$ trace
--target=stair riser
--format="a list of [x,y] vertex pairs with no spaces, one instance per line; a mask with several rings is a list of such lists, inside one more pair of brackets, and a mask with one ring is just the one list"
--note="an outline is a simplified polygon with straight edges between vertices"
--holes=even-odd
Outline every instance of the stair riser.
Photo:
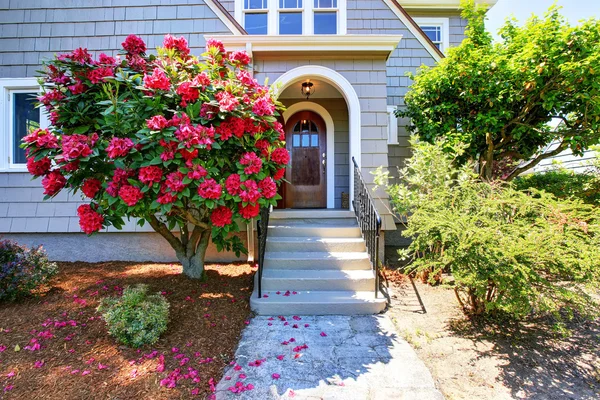
[[360,230],[358,227],[343,227],[339,228],[291,226],[287,227],[270,226],[268,230],[268,237],[308,237],[331,238],[357,238],[361,237]]
[[305,303],[301,304],[295,303],[258,302],[251,300],[251,309],[260,315],[370,315],[379,313],[385,309],[385,303],[370,303],[366,302],[362,303],[340,304],[330,303]]
[[325,226],[329,225],[338,226],[358,226],[356,218],[326,218],[315,218],[293,219],[270,219],[269,222],[270,225],[281,226],[293,226],[314,225]]
[[350,242],[346,243],[342,242],[337,243],[335,242],[296,242],[292,243],[286,242],[269,242],[267,239],[266,252],[363,252],[367,250],[364,242]]
[[286,290],[299,291],[367,291],[375,289],[375,278],[358,280],[346,279],[326,279],[321,280],[313,279],[297,279],[275,278],[263,278],[262,287],[264,291],[269,291],[273,292],[280,291],[285,292]]
[[313,270],[364,270],[371,269],[370,262],[366,259],[349,260],[337,259],[306,260],[286,259],[269,259],[267,254],[264,261],[264,269],[290,269]]
[[328,211],[320,210],[289,210],[281,211],[273,211],[270,215],[270,219],[296,219],[313,218],[317,215],[321,215],[328,218],[351,218],[355,216],[354,212],[345,210],[326,210]]

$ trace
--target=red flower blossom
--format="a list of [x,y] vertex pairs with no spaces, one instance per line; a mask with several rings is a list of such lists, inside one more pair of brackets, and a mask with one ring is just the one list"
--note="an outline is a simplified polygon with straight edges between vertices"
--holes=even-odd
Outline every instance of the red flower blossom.
[[[252,88],[257,87],[258,83],[252,76],[249,72],[245,70],[241,70],[236,73],[236,76],[239,81],[245,86]],[[244,103],[248,104],[245,100]]]
[[144,86],[149,89],[169,91],[171,85],[169,80],[164,71],[157,67],[153,71],[152,75],[144,74]]
[[122,44],[122,47],[129,53],[133,55],[138,55],[146,51],[146,46],[143,40],[138,36],[131,34],[126,39]]
[[25,136],[22,140],[26,143],[32,143],[36,146],[34,147],[50,149],[54,148],[58,148],[58,138],[46,129],[40,129],[38,128],[31,133]]
[[165,183],[168,188],[173,192],[180,192],[184,190],[185,186],[182,181],[183,181],[184,175],[180,172],[176,171],[178,172],[173,172],[167,175],[166,181]]
[[185,149],[181,149],[178,151],[186,162],[186,164],[192,160],[197,158],[198,156],[198,150],[197,148],[189,150]]
[[203,90],[212,83],[209,76],[204,72],[200,73],[200,74],[196,75],[192,81],[193,86],[202,88],[202,90]]
[[129,67],[134,70],[139,71],[144,71],[146,67],[147,63],[145,59],[142,57],[138,55],[127,55],[127,59]]
[[104,221],[104,217],[92,209],[91,205],[85,204],[78,207],[79,224],[83,232],[89,235],[102,229],[102,225]]
[[209,199],[219,199],[221,195],[222,187],[214,179],[210,178],[201,183],[198,188],[198,193],[202,198]]
[[277,171],[272,178],[276,181],[277,181],[281,180],[285,175],[285,168],[282,168],[278,170]]
[[34,176],[40,176],[48,174],[50,172],[51,164],[51,160],[47,157],[42,157],[39,161],[35,161],[35,157],[31,157],[27,159],[27,168],[30,173]]
[[202,178],[207,176],[208,173],[204,167],[198,164],[191,164],[190,169],[187,174],[188,178],[196,180],[198,180]]
[[199,92],[197,88],[193,86],[193,82],[187,81],[182,83],[178,86],[176,91],[178,95],[180,95],[182,99],[182,106],[186,106],[188,102],[195,102],[199,97]]
[[79,80],[76,80],[76,82],[74,85],[68,86],[68,88],[72,93],[73,95],[77,95],[83,93],[88,89],[86,85]]
[[63,171],[72,172],[76,171],[79,167],[80,162],[78,161],[80,160],[76,160],[71,162],[70,162],[60,167],[61,170]]
[[146,123],[149,129],[158,131],[163,129],[167,127],[169,125],[168,122],[164,116],[160,115],[156,115],[146,121]]
[[267,96],[261,97],[255,100],[252,110],[253,113],[259,116],[272,115],[275,111],[275,107],[271,100],[271,98]]
[[261,190],[262,194],[265,198],[270,199],[274,197],[277,193],[277,186],[273,179],[269,177],[267,177],[259,182],[259,185],[258,185]]
[[250,219],[255,217],[259,214],[260,210],[260,206],[257,204],[249,204],[245,206],[243,206],[240,202],[238,206],[239,208],[239,212],[243,219]]
[[81,187],[81,190],[84,195],[89,198],[94,198],[95,196],[101,188],[102,184],[101,183],[98,179],[91,178],[87,178],[89,179],[86,179]]
[[64,159],[68,161],[83,157],[81,158],[87,157],[93,153],[91,147],[94,146],[99,136],[95,133],[89,136],[77,134],[71,135],[64,135],[62,138],[62,150]]
[[239,195],[243,202],[250,203],[255,203],[262,196],[258,190],[258,186],[255,181],[251,180],[246,180],[248,181],[243,182],[241,186],[241,190]]
[[62,54],[57,57],[60,60],[64,60],[69,59],[74,62],[76,62],[82,65],[88,63],[92,63],[92,58],[86,48],[78,48],[67,54]]
[[64,100],[65,96],[60,90],[56,89],[50,91],[39,97],[38,98],[41,103],[45,105],[47,109],[49,109],[52,102],[60,102],[63,98]]
[[134,144],[131,139],[127,138],[119,138],[113,137],[110,142],[106,150],[108,154],[108,157],[112,159],[126,156],[132,148],[133,148]]
[[235,96],[230,93],[226,91],[222,91],[216,93],[215,97],[219,103],[221,112],[230,112],[234,110],[239,104],[238,100]]
[[167,193],[163,193],[157,197],[157,202],[160,204],[167,204],[172,203],[177,200],[177,197],[171,193],[169,192],[165,192]]
[[213,119],[217,115],[219,111],[219,107],[215,106],[212,105],[208,103],[204,103],[201,108],[200,112],[200,116],[205,119]]
[[175,155],[175,150],[177,147],[177,143],[175,142],[167,142],[163,139],[160,139],[159,143],[165,150],[161,153],[160,157],[162,161],[167,161],[173,159]]
[[58,171],[56,170],[51,172],[43,178],[42,183],[43,188],[44,186],[44,194],[51,196],[53,196],[59,192],[66,184],[66,178]]
[[210,218],[212,223],[214,226],[223,227],[232,223],[232,218],[233,212],[229,208],[224,206],[220,206],[215,209],[211,214]]
[[241,138],[244,132],[245,123],[243,119],[236,117],[231,117],[224,121],[216,128],[216,133],[220,134],[220,140],[224,141],[228,140],[232,135]]
[[143,194],[139,188],[131,185],[123,185],[119,190],[119,196],[129,207],[134,206],[143,198]]
[[175,37],[169,34],[164,37],[163,46],[168,49],[174,49],[178,51],[182,56],[187,56],[190,52],[187,41],[184,37]]
[[241,187],[240,175],[236,174],[232,174],[226,179],[225,184],[225,185],[227,192],[231,195],[238,195],[239,193],[240,185]]
[[104,82],[104,78],[108,77],[112,77],[114,76],[114,72],[112,68],[110,67],[103,67],[90,71],[87,76],[88,78],[91,82],[93,84]]
[[286,165],[289,163],[290,159],[289,153],[287,149],[283,148],[276,148],[271,154],[271,160],[276,163],[282,165]]
[[244,173],[248,175],[255,174],[259,173],[262,167],[262,161],[254,152],[248,152],[243,154],[240,160],[240,164],[246,166]]
[[207,51],[210,51],[210,48],[216,48],[219,52],[224,53],[225,51],[225,49],[223,44],[221,41],[217,40],[211,38],[207,40],[206,45]]
[[230,62],[234,64],[247,65],[250,63],[251,59],[249,55],[248,55],[246,51],[233,51],[229,56],[229,58]]
[[140,168],[138,176],[139,180],[143,183],[149,185],[156,183],[161,181],[163,172],[161,168],[157,166],[148,166]]
[[257,148],[261,150],[261,155],[265,157],[268,157],[269,154],[268,149],[269,145],[270,147],[270,143],[265,139],[260,139],[256,141],[255,146]]
[[102,52],[99,56],[99,60],[98,63],[101,64],[107,65],[114,66],[118,63],[117,62],[115,58],[107,55],[103,53]]

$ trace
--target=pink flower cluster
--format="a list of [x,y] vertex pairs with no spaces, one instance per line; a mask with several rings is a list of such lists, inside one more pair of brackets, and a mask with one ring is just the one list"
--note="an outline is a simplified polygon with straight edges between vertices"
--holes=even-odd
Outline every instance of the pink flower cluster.
[[119,138],[115,137],[111,139],[111,140],[106,150],[109,158],[114,159],[120,157],[125,157],[130,151],[133,148],[134,144],[132,140],[128,138]]
[[170,89],[171,85],[170,81],[163,70],[157,67],[153,71],[152,75],[145,74],[143,80],[145,88],[156,90],[162,90],[167,91]]
[[79,134],[67,135],[62,135],[62,146],[63,156],[66,161],[70,161],[79,158],[84,158],[90,156],[92,153],[92,149],[99,137],[97,133],[94,133],[89,136]]
[[95,211],[88,203],[83,205],[79,206],[77,211],[80,220],[79,223],[82,231],[89,235],[102,229],[102,225],[104,221],[104,217],[100,214]]

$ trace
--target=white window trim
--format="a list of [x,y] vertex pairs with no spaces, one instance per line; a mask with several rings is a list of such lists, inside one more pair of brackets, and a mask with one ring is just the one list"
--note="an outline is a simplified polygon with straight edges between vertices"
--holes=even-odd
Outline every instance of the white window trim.
[[388,145],[399,145],[398,136],[398,120],[395,114],[397,107],[388,105],[387,107],[388,121],[388,139],[387,141]]
[[440,50],[445,53],[449,47],[449,35],[450,37],[449,28],[449,18],[439,17],[434,18],[430,17],[426,18],[413,18],[419,27],[424,26],[437,26],[441,27],[442,41]]
[[[268,0],[267,7],[267,15],[268,24],[267,35],[279,35],[279,0]],[[323,12],[337,12],[337,35],[345,35],[347,32],[347,0],[338,0],[338,7],[329,9],[318,9]],[[313,6],[314,0],[303,0],[303,35],[314,35],[314,16],[315,12]],[[237,22],[244,27],[244,17],[246,12],[243,7],[245,0],[235,0],[234,9],[234,16]],[[292,12],[301,10],[299,9],[280,9]]]
[[[26,164],[16,164],[12,162],[13,140],[13,129],[14,117],[12,111],[12,102],[11,95],[14,93],[19,93],[35,91],[40,92],[41,88],[36,78],[0,78],[0,120],[2,123],[0,126],[0,172],[27,172]],[[48,115],[41,108],[40,123],[40,127],[46,129],[49,125]]]

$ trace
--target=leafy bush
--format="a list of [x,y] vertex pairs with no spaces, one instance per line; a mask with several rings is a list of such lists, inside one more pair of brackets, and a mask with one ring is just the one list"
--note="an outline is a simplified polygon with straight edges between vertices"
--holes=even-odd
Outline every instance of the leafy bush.
[[19,245],[15,242],[3,239],[0,243],[0,301],[3,300],[13,301],[26,296],[30,295],[42,285],[46,284],[58,271],[57,265],[49,261],[46,253],[41,246],[36,248],[30,249]]
[[600,171],[595,171],[591,169],[584,173],[579,173],[563,168],[558,168],[542,173],[538,173],[521,176],[515,180],[515,187],[520,190],[536,189],[545,191],[552,194],[559,199],[579,199],[585,203],[600,206]]
[[166,331],[169,313],[169,305],[166,299],[159,294],[148,294],[148,285],[136,285],[138,286],[125,288],[122,297],[104,298],[98,308],[102,315],[109,329],[109,333],[121,343],[135,348],[154,343],[159,339],[160,335]]
[[[426,271],[435,276],[442,271],[450,271],[455,279],[455,294],[466,314],[481,315],[502,312],[514,318],[521,318],[533,312],[552,313],[560,319],[560,310],[570,313],[574,311],[590,316],[598,312],[599,306],[586,291],[586,286],[597,289],[600,282],[600,209],[575,200],[559,200],[549,194],[537,191],[535,197],[517,190],[510,184],[498,182],[482,182],[473,172],[471,165],[455,169],[451,158],[442,151],[443,144],[432,145],[413,141],[413,156],[400,174],[402,183],[388,186],[393,207],[407,218],[407,229],[402,233],[414,240],[408,249],[400,255],[413,261],[409,268],[415,271]],[[377,180],[384,183],[386,176],[380,173]]]

